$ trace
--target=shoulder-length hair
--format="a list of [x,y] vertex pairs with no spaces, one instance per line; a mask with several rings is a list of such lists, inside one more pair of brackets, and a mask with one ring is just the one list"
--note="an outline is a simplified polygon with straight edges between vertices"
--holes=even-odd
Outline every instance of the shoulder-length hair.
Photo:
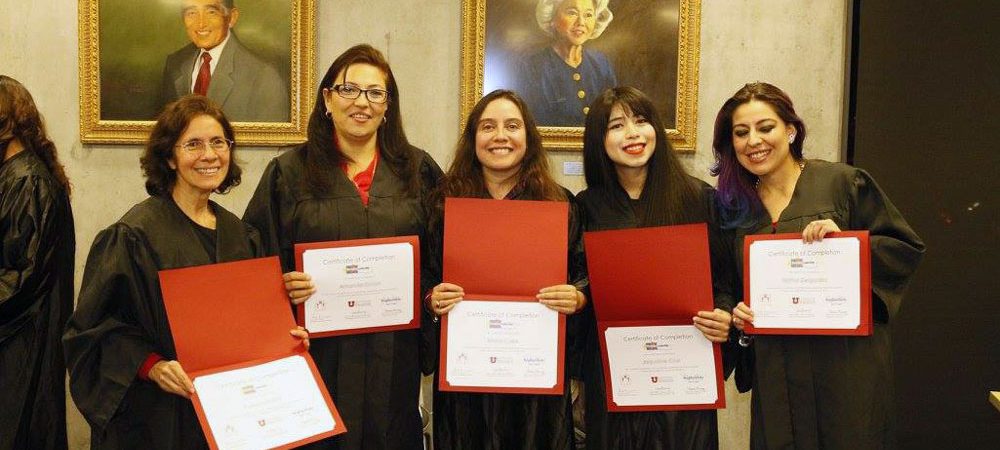
[[627,195],[615,195],[614,192],[623,192],[614,163],[607,154],[605,143],[612,108],[617,105],[637,116],[643,116],[655,129],[656,145],[647,163],[647,176],[639,200],[639,206],[635,212],[640,224],[648,226],[688,223],[706,220],[708,216],[703,203],[699,201],[699,191],[678,160],[664,130],[664,126],[652,101],[640,90],[627,86],[607,89],[592,102],[586,118],[584,134],[584,171],[588,188],[601,192],[611,201],[621,202],[621,208],[629,208]]
[[744,168],[738,161],[733,144],[733,114],[738,107],[754,100],[766,103],[772,108],[781,120],[788,124],[793,125],[796,131],[794,141],[790,143],[790,154],[798,161],[803,160],[803,144],[806,137],[806,127],[803,121],[795,112],[792,101],[787,94],[775,86],[764,82],[747,83],[724,103],[717,115],[714,128],[713,149],[715,157],[715,163],[711,169],[711,174],[718,177],[717,198],[721,220],[724,227],[733,228],[750,225],[754,218],[763,213],[764,207],[757,194],[755,186],[759,178]]
[[402,125],[399,90],[390,66],[381,52],[367,44],[361,44],[350,48],[340,55],[329,67],[318,88],[315,105],[310,117],[307,132],[308,142],[305,148],[306,165],[305,182],[309,188],[318,192],[328,192],[332,187],[331,171],[336,170],[350,159],[340,149],[334,138],[335,128],[333,121],[327,114],[322,90],[326,88],[331,89],[336,82],[335,77],[343,70],[355,64],[368,64],[381,70],[386,76],[386,88],[389,96],[384,121],[377,130],[377,140],[381,161],[386,163],[395,174],[403,180],[409,193],[416,193],[419,187],[418,178],[420,159],[415,148],[410,145]]
[[512,91],[506,90],[494,90],[479,100],[469,114],[456,147],[454,158],[442,182],[440,190],[443,197],[486,197],[488,193],[483,173],[483,167],[476,154],[476,136],[479,122],[486,107],[492,102],[499,99],[505,99],[514,103],[522,114],[526,135],[526,151],[520,165],[515,186],[522,191],[525,199],[565,201],[567,198],[563,189],[552,177],[549,171],[549,164],[535,120],[521,97]]
[[140,165],[146,178],[145,185],[148,194],[155,196],[167,196],[171,193],[177,178],[176,170],[171,168],[169,162],[175,158],[175,148],[179,143],[178,141],[191,122],[197,117],[205,115],[213,118],[222,126],[225,138],[232,142],[228,172],[221,184],[213,191],[222,194],[228,192],[231,188],[240,184],[242,171],[237,163],[236,154],[235,133],[230,123],[219,106],[213,101],[201,95],[189,95],[167,105],[158,117],[140,160]]
[[25,151],[33,152],[41,159],[49,171],[69,194],[71,190],[71,186],[63,166],[60,162],[54,143],[48,138],[43,120],[29,91],[18,81],[5,75],[0,75],[0,159],[12,140],[17,139],[23,146]]

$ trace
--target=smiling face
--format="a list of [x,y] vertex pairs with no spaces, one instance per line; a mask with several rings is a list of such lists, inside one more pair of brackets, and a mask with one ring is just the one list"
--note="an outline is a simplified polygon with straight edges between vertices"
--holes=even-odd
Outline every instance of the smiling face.
[[578,46],[582,45],[591,38],[596,26],[596,13],[593,0],[564,0],[556,9],[552,21],[553,35],[571,45]]
[[732,118],[733,133],[732,140],[737,159],[744,168],[758,177],[766,176],[789,167],[794,167],[796,162],[790,151],[790,139],[794,139],[795,129],[793,125],[786,124],[778,115],[772,106],[767,103],[756,100],[752,100],[735,108]]
[[[357,142],[365,142],[374,139],[388,107],[388,103],[373,103],[368,100],[366,95],[362,93],[356,99],[348,99],[341,96],[330,87],[323,89],[324,101],[327,109],[331,114],[338,140],[347,140]],[[376,89],[387,90],[387,76],[382,70],[373,65],[361,63],[348,66],[339,72],[334,79],[336,84],[350,85],[362,89]]]
[[523,116],[517,105],[509,99],[503,98],[497,98],[489,103],[483,111],[476,126],[476,155],[485,172],[496,178],[508,178],[519,172],[521,163],[525,156],[527,135]]
[[624,108],[620,103],[614,105],[611,109],[604,142],[607,155],[618,168],[638,168],[646,166],[656,147],[656,131],[653,125],[642,115],[635,115],[630,109]]
[[227,36],[230,28],[236,24],[240,12],[236,8],[227,9],[220,0],[184,0],[182,14],[188,38],[199,48],[209,50],[223,42]]
[[[176,173],[176,179],[172,190],[175,197],[193,195],[207,195],[218,188],[225,179],[228,173],[230,160],[230,149],[220,150],[214,150],[207,144],[214,140],[221,139],[227,139],[222,125],[213,117],[206,115],[199,115],[190,122],[175,144],[173,152],[173,158],[167,163]],[[196,147],[196,151],[188,151],[181,147],[185,144],[193,141],[202,142],[201,146]]]

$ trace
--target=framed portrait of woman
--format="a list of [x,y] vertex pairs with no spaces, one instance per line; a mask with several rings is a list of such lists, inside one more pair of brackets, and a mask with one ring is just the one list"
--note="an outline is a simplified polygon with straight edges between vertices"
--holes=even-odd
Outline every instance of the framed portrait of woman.
[[314,80],[315,0],[177,0],[162,2],[137,2],[133,0],[79,0],[81,141],[87,143],[134,144],[144,143],[157,115],[166,104],[192,93],[202,94],[217,102],[234,125],[239,143],[245,145],[288,145],[304,142]]
[[461,106],[463,118],[483,94],[501,88],[514,90],[524,98],[539,124],[546,148],[572,150],[582,148],[583,127],[590,102],[607,88],[622,85],[634,86],[642,90],[654,100],[672,144],[678,151],[693,151],[695,147],[701,0],[463,0]]

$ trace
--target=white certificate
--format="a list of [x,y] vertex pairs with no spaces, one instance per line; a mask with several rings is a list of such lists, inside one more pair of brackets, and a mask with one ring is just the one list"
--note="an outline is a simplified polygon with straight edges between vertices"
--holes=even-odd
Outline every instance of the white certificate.
[[717,403],[718,393],[714,348],[711,342],[692,325],[677,326],[648,326],[608,327],[605,334],[613,402],[619,406],[695,405]]
[[200,376],[193,380],[197,394],[213,437],[220,449],[246,449],[271,448],[297,441],[333,430],[335,421],[331,412],[304,357],[297,355],[250,367]]
[[754,326],[762,328],[843,329],[856,329],[860,323],[860,287],[861,281],[860,258],[860,240],[854,237],[828,238],[807,245],[798,239],[780,240],[761,240],[750,243],[749,268],[750,298],[754,316]]
[[305,303],[305,327],[312,333],[408,324],[413,320],[414,300],[414,283],[413,246],[408,243],[395,243],[348,247],[307,250],[303,252],[303,271],[311,276],[316,286],[316,291]]
[[514,388],[552,388],[558,384],[559,324],[559,313],[535,301],[471,301],[467,299],[458,303],[449,313],[447,320],[447,382],[453,386],[497,387]]

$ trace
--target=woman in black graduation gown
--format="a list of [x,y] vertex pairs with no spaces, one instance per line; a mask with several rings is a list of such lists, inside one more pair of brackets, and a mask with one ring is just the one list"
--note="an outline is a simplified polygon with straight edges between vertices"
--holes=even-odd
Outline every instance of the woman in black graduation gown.
[[[584,133],[584,165],[587,188],[576,197],[583,208],[587,231],[592,231],[708,222],[715,310],[698,312],[692,322],[711,342],[728,343],[733,298],[732,293],[734,282],[726,241],[715,222],[713,211],[714,191],[708,184],[686,174],[670,144],[653,103],[644,93],[632,87],[617,87],[605,91],[591,104]],[[691,411],[610,413],[607,409],[604,376],[595,321],[591,315],[587,334],[584,368],[586,395],[586,440],[588,449],[718,449],[718,434],[715,410],[695,410]],[[732,352],[723,345],[724,360]]]
[[[748,367],[752,380],[751,447],[757,449],[785,448],[860,449],[894,448],[890,321],[900,306],[904,290],[923,253],[925,246],[867,172],[847,165],[803,158],[804,123],[796,114],[789,96],[766,82],[745,85],[723,105],[716,119],[713,145],[717,163],[712,173],[719,176],[719,203],[727,225],[735,230],[734,250],[740,252],[745,234],[801,233],[805,243],[819,240],[828,233],[843,230],[866,230],[870,231],[873,335],[864,337],[810,336],[756,336],[747,349],[752,366]],[[741,301],[734,310],[734,325],[740,329],[753,318],[752,310]]]
[[[572,194],[552,180],[546,154],[533,118],[520,97],[511,91],[497,90],[486,95],[475,106],[467,119],[451,166],[437,195],[432,251],[436,254],[431,263],[440,268],[441,257],[443,201],[444,197],[461,197],[525,200],[570,201],[568,270],[569,280],[566,284],[542,288],[537,298],[551,309],[571,316],[567,324],[566,378],[578,372],[578,364],[574,364],[577,313],[588,303],[583,291],[587,284],[580,223]],[[434,437],[436,449],[570,449],[574,442],[570,398],[570,383],[567,378],[563,395],[484,394],[441,392],[434,390]],[[427,297],[427,306],[438,316],[448,313],[463,296],[462,287],[443,280]],[[440,269],[432,271],[440,277]]]
[[69,202],[70,184],[59,161],[55,146],[48,138],[41,118],[30,93],[16,80],[0,74],[0,217],[0,394],[0,448],[60,449],[67,447],[64,375],[65,369],[60,338],[64,324],[72,310],[75,241],[73,219]]
[[[218,106],[203,96],[187,96],[167,106],[157,120],[141,160],[149,197],[96,237],[88,257],[78,303],[63,337],[73,399],[92,428],[91,448],[142,448],[175,449],[208,448],[189,398],[194,389],[177,358],[158,283],[158,271],[262,256],[257,232],[208,198],[212,192],[224,193],[240,182],[241,171],[235,160],[234,131]],[[211,299],[205,299],[207,313],[211,313]],[[291,334],[305,338],[305,333],[294,329]]]
[[[295,272],[294,243],[412,235],[418,235],[424,243],[426,226],[425,200],[442,173],[428,154],[407,142],[400,115],[400,95],[389,65],[379,51],[365,44],[348,49],[333,62],[322,80],[308,128],[308,142],[277,157],[267,166],[243,219],[261,230],[266,253],[280,255],[293,303],[302,303],[315,289],[307,274]],[[422,425],[418,410],[421,368],[427,354],[430,337],[422,330],[399,331],[324,338],[313,341],[311,353],[349,432],[314,444],[313,448],[366,449],[410,449],[422,446]],[[422,324],[430,325],[431,317],[422,317]],[[422,368],[428,373],[433,369],[429,363]]]

